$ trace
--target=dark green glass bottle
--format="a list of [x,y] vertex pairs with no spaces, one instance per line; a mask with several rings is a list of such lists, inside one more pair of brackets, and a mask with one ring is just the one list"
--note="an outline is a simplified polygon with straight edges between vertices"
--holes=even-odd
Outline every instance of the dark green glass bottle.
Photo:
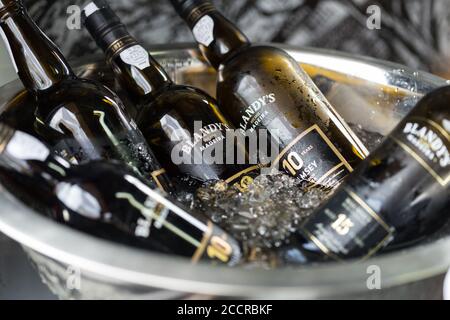
[[450,196],[450,110],[448,106],[450,99],[450,87],[445,87],[435,91],[424,97],[378,148],[351,174],[330,199],[301,226],[297,239],[291,248],[283,253],[302,259],[296,259],[301,263],[320,260],[344,260],[350,258],[366,258],[380,251],[392,250],[412,244],[432,235],[449,222]]
[[133,121],[128,117],[120,100],[112,91],[99,83],[77,78],[61,53],[55,45],[37,26],[29,16],[21,1],[5,0],[0,2],[0,32],[10,54],[14,66],[25,87],[36,99],[35,120],[36,132],[55,149],[57,153],[75,163],[81,164],[89,161],[103,159],[114,159],[122,161],[153,183],[169,191],[169,182],[145,140]]
[[203,216],[189,212],[174,202],[168,199],[162,191],[150,188],[144,180],[135,176],[133,172],[119,163],[94,161],[84,165],[73,166],[68,162],[52,153],[51,149],[36,138],[21,131],[16,131],[0,122],[0,181],[8,190],[27,204],[40,210],[57,221],[93,235],[114,241],[160,252],[188,257],[194,262],[201,260],[230,265],[234,265],[240,261],[241,255],[239,244],[230,236]]
[[[196,179],[201,183],[211,180],[225,180],[240,187],[245,187],[249,179],[249,174],[258,172],[258,165],[240,165],[236,163],[237,158],[233,158],[227,163],[226,137],[228,132],[232,127],[220,112],[214,99],[201,90],[192,87],[174,84],[169,76],[158,62],[132,37],[116,15],[105,1],[97,0],[88,3],[83,10],[85,26],[107,57],[107,61],[114,71],[120,82],[134,101],[138,109],[137,122],[138,126],[159,157],[160,162],[164,163],[174,175],[186,175]],[[216,152],[222,157],[222,161],[214,161],[213,157],[208,158],[204,155]],[[237,148],[236,152],[245,152],[245,147]],[[216,147],[220,144],[221,148]]]
[[329,188],[334,188],[369,154],[366,148],[326,99],[296,61],[284,51],[274,47],[266,46],[252,45],[244,34],[232,23],[216,10],[209,0],[171,0],[173,6],[190,27],[204,56],[218,72],[217,98],[222,111],[232,124],[244,132],[256,132],[265,128],[273,139],[278,141],[281,152],[272,163],[293,176],[306,181]]

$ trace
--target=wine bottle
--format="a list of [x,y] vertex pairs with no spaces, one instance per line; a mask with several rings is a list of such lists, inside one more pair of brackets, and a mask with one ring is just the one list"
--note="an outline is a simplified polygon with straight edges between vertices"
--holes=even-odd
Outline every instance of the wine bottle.
[[450,97],[450,87],[444,87],[425,96],[387,138],[346,180],[329,200],[301,226],[298,239],[297,255],[302,251],[307,258],[302,260],[327,259],[341,260],[358,257],[368,257],[380,250],[391,250],[410,245],[433,234],[449,220],[448,212],[450,205],[450,114],[448,104]]
[[329,188],[335,188],[369,152],[317,88],[313,82],[296,61],[283,50],[270,46],[252,45],[244,34],[232,23],[219,13],[209,0],[171,0],[175,9],[190,27],[203,55],[218,72],[217,99],[222,111],[232,124],[243,131],[252,133],[265,129],[278,144],[281,151],[273,161],[273,166],[277,166],[293,176],[311,183]]
[[35,119],[36,132],[52,146],[56,152],[75,163],[81,164],[92,160],[107,159],[117,159],[127,164],[154,184],[169,191],[170,185],[164,172],[133,121],[128,117],[120,100],[112,91],[99,83],[77,78],[56,45],[45,35],[31,19],[21,1],[5,0],[0,2],[0,33],[11,57],[12,62],[23,84],[36,100]]
[[133,172],[119,163],[94,161],[84,165],[73,166],[65,160],[53,154],[50,148],[31,135],[13,129],[0,123],[0,179],[5,187],[27,203],[39,208],[45,208],[44,213],[52,217],[59,222],[96,236],[115,241],[161,252],[190,257],[194,263],[202,259],[232,265],[239,263],[241,252],[238,243],[231,237],[203,216],[188,212],[177,204],[166,198],[163,192],[151,189],[144,180],[135,176]]
[[[102,0],[88,2],[83,11],[84,23],[87,29],[98,45],[106,54],[107,62],[112,68],[123,86],[137,105],[138,113],[135,121],[147,140],[158,155],[160,162],[173,165],[167,167],[175,175],[186,175],[195,179],[201,183],[211,180],[224,180],[239,187],[244,187],[249,182],[251,172],[257,172],[258,165],[239,165],[234,160],[226,162],[226,139],[227,133],[232,127],[220,112],[214,99],[201,90],[188,86],[175,84],[159,63],[130,34],[119,18],[109,6],[107,2]],[[204,154],[211,154],[218,144],[222,145],[218,153],[222,157],[216,161],[207,158]],[[242,145],[237,151],[245,153],[245,149]]]

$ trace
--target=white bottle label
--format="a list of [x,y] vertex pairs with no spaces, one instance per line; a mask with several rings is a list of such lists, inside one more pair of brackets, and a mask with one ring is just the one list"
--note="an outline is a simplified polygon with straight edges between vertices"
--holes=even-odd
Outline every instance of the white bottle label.
[[195,38],[197,42],[203,45],[208,46],[214,41],[214,37],[213,33],[214,29],[214,21],[210,16],[206,15],[206,16],[202,17],[196,24],[193,29],[193,33]]
[[1,28],[0,30],[0,34],[6,47],[7,51],[9,55],[14,68],[16,72],[17,74],[18,72],[18,68],[17,66],[14,58],[12,52],[9,42],[3,30]]
[[122,61],[139,69],[142,70],[150,66],[149,54],[148,53],[142,46],[138,45],[135,45],[131,47],[126,49],[120,53],[120,58],[121,56]]

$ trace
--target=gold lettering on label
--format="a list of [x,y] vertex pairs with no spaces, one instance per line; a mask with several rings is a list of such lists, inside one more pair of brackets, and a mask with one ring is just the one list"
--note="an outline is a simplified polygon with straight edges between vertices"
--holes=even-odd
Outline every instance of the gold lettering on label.
[[[316,131],[320,136],[323,142],[325,142],[332,151],[340,161],[334,168],[335,170],[330,170],[324,175],[315,179],[318,181],[323,181],[334,172],[334,171],[342,166],[345,166],[349,172],[353,172],[353,168],[351,166],[335,146],[331,142],[329,138],[328,138],[317,124],[315,124],[303,132],[292,141],[288,146],[283,149],[272,163],[272,167],[275,167],[287,153],[287,158],[282,160],[282,165],[284,170],[285,170],[294,176],[296,176],[300,170],[304,165],[300,155],[296,152],[289,150],[293,147],[306,136],[311,132]],[[307,148],[308,150],[311,146]]]
[[230,244],[224,239],[220,237],[216,236],[213,236],[207,249],[207,253],[209,257],[213,259],[215,258],[225,263],[229,261],[232,253],[232,248]]
[[234,186],[240,191],[242,192],[246,192],[251,184],[255,181],[254,180],[252,177],[248,176],[245,176],[241,178],[241,180],[233,185]]

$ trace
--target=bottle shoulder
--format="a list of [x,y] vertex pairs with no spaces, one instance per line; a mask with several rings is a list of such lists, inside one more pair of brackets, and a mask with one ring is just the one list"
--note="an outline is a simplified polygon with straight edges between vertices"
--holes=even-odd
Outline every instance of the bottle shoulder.
[[81,113],[88,110],[95,110],[107,112],[112,109],[122,108],[122,102],[115,93],[100,83],[90,80],[74,78],[62,81],[51,89],[37,95],[37,104],[36,115],[40,117],[43,122],[61,109],[66,109],[76,113]]
[[271,61],[274,62],[282,62],[292,64],[298,64],[286,51],[275,47],[264,45],[251,45],[243,48],[229,59],[222,64],[219,70],[224,70],[237,68],[241,68],[244,66],[252,66],[254,67]]
[[[130,210],[123,211],[116,200],[121,194],[125,194],[131,197],[137,197],[140,195],[139,190],[126,180],[128,176],[139,181],[118,162],[94,162],[85,165],[75,166],[70,169],[64,179],[59,182],[55,187],[55,193],[57,198],[64,207],[74,211],[77,216],[81,216],[90,220],[102,220],[107,223],[112,218],[118,218],[118,215],[126,215],[132,212],[131,208],[126,208]],[[138,201],[143,201],[139,197]]]
[[93,80],[74,77],[72,78],[65,79],[48,90],[43,92],[38,96],[44,98],[49,99],[56,95],[59,99],[61,94],[65,94],[69,97],[78,96],[81,92],[82,96],[103,96],[112,97],[116,98],[114,93],[108,88],[99,82]]
[[80,188],[90,190],[92,194],[106,195],[110,192],[117,192],[120,188],[127,189],[126,176],[133,176],[133,173],[125,167],[121,162],[114,160],[110,160],[108,161],[91,161],[89,164],[73,166],[67,172],[66,176],[63,182],[72,185],[76,185]]
[[219,112],[216,100],[200,89],[194,87],[182,85],[172,85],[152,99],[146,103],[140,114],[139,118],[146,117],[150,117],[156,120],[166,114],[177,113],[179,116],[186,117],[192,116],[193,118],[200,117],[199,114],[212,113]]
[[305,80],[305,73],[298,63],[286,52],[278,48],[267,46],[255,46],[244,49],[238,54],[224,64],[219,68],[218,83],[218,95],[223,95],[223,87],[229,88],[231,92],[240,91],[245,88],[259,86],[284,86],[288,83],[303,83]]
[[210,103],[216,104],[215,99],[211,97],[208,93],[198,88],[190,86],[185,85],[173,84],[166,89],[160,96],[160,100],[174,100],[178,101],[184,99],[189,99],[193,101],[201,100],[207,101]]
[[[446,86],[441,88],[440,88],[433,91],[424,96],[413,110],[410,115],[415,116],[423,116],[424,118],[431,119],[438,117],[443,117],[450,121],[450,108],[449,104],[450,96],[450,86]],[[447,130],[450,131],[450,129]]]

